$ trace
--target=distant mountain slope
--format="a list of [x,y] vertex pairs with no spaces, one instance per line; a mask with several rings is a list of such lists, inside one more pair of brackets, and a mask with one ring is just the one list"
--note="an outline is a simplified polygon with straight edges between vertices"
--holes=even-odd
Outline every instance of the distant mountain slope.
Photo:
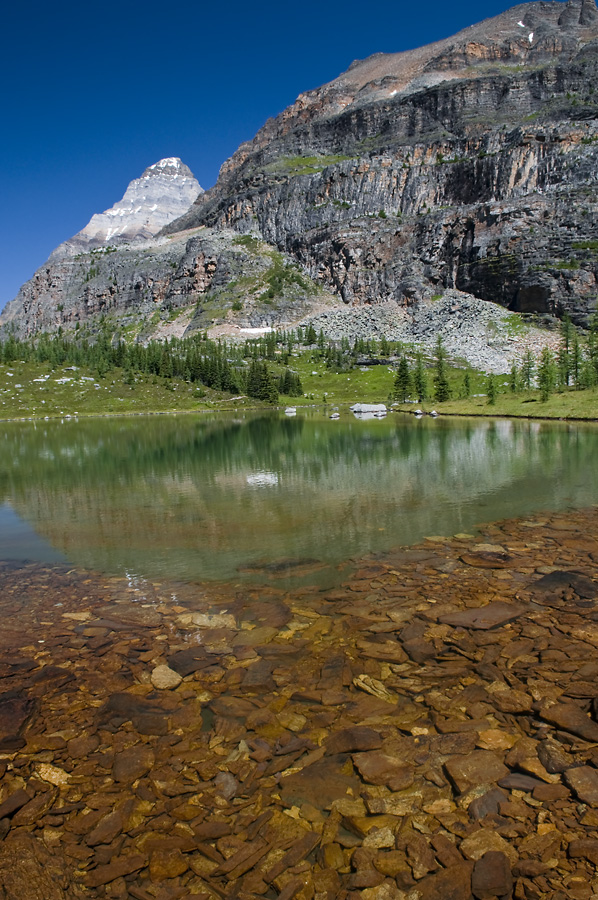
[[130,182],[122,199],[108,210],[94,215],[88,224],[76,235],[58,247],[51,255],[51,260],[95,248],[150,239],[171,221],[183,214],[203,191],[190,169],[177,158],[165,158],[146,168],[141,177]]

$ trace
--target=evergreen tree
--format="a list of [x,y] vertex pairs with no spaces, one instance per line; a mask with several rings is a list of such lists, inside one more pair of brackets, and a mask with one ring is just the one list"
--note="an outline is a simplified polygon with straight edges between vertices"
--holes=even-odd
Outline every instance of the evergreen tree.
[[314,326],[310,323],[307,327],[304,340],[304,345],[309,346],[316,344],[317,340],[317,335]]
[[287,368],[284,373],[280,376],[278,389],[279,393],[289,396],[301,396],[303,393],[302,385],[299,376]]
[[247,377],[246,388],[246,392],[249,397],[258,398],[261,390],[261,380],[260,365],[256,360],[252,360],[249,367],[249,371]]
[[434,399],[439,403],[447,401],[450,397],[450,388],[447,375],[446,353],[441,336],[439,334],[436,344],[436,354],[434,384]]
[[595,386],[598,382],[598,373],[589,355],[583,359],[580,371],[579,386],[581,388],[590,388]]
[[571,375],[575,386],[579,387],[583,357],[579,339],[577,333],[574,332],[571,345],[570,358]]
[[471,377],[469,368],[466,368],[464,375],[462,388],[461,395],[463,399],[469,398],[471,394]]
[[428,388],[427,379],[423,362],[423,357],[420,351],[416,356],[416,365],[413,377],[414,390],[417,396],[418,402],[422,402],[426,401],[428,394]]
[[588,336],[587,347],[589,361],[595,372],[597,381],[598,379],[598,308],[593,315],[590,324],[590,331]]
[[558,363],[558,383],[564,386],[569,386],[572,369],[571,352],[573,343],[574,329],[569,315],[565,313],[561,325],[561,342],[559,347],[557,359]]
[[509,379],[509,388],[512,393],[518,393],[520,389],[520,384],[519,373],[515,362],[511,367]]
[[10,365],[18,359],[18,344],[13,334],[10,334],[6,342],[4,343],[3,348],[2,360],[5,364]]
[[488,405],[495,405],[496,401],[497,391],[496,379],[493,373],[489,373],[487,380],[487,389]]
[[526,390],[531,390],[533,382],[533,379],[536,367],[534,356],[529,348],[525,350],[522,361],[520,373],[521,373],[521,381]]
[[260,375],[260,388],[259,399],[269,403],[276,403],[278,400],[278,393],[276,381],[274,377],[269,371],[265,363],[263,363]]
[[411,377],[407,359],[404,354],[400,360],[394,381],[393,392],[393,399],[405,404],[410,393],[411,387]]
[[276,347],[277,343],[276,338],[276,332],[270,332],[266,337],[264,341],[264,354],[267,359],[274,360],[276,355]]
[[538,382],[541,393],[541,399],[545,402],[554,390],[556,385],[557,372],[554,357],[551,351],[545,347],[542,352],[538,369]]

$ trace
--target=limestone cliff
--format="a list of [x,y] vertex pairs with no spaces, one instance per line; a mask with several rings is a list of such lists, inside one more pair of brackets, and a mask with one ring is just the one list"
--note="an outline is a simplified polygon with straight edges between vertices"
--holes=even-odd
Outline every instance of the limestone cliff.
[[167,227],[167,232],[199,223],[245,231],[259,226],[262,236],[290,254],[348,304],[395,300],[402,305],[453,287],[516,310],[562,313],[566,308],[582,325],[596,305],[598,262],[598,229],[595,192],[598,167],[597,83],[598,67],[598,12],[593,0],[573,0],[567,4],[539,2],[523,4],[441,42],[407,53],[375,56],[354,64],[336,80],[301,97],[226,161],[216,186],[200,197],[185,216]]

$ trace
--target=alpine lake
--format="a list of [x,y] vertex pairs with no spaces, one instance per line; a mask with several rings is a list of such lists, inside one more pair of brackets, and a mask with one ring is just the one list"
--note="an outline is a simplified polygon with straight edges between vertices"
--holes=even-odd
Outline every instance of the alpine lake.
[[208,414],[4,424],[0,427],[0,557],[6,560],[60,561],[110,575],[189,582],[254,580],[265,577],[289,584],[302,580],[333,585],[349,560],[421,541],[424,537],[476,532],[478,525],[506,518],[598,504],[598,480],[594,475],[598,454],[598,428],[590,425],[507,420],[419,419],[405,415],[360,419],[348,412],[338,421],[309,410],[288,417],[280,412],[260,414]]
[[431,419],[391,413],[384,418],[358,418],[346,409],[336,421],[317,408],[273,411],[3,423],[0,432],[0,892],[33,900],[187,900],[294,900],[466,900],[474,896],[590,900],[598,849],[598,722],[596,718],[598,663],[598,427],[592,424],[490,419]]

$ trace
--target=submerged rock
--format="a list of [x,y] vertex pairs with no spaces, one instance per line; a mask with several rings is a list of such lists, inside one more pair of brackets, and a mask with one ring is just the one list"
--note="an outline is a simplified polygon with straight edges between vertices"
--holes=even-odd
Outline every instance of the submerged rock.
[[[598,564],[574,539],[598,531],[598,510],[548,517],[531,531],[526,523],[512,520],[487,527],[478,539],[463,535],[362,560],[344,584],[328,592],[309,587],[287,593],[271,583],[242,592],[228,585],[188,587],[184,607],[169,608],[170,586],[156,584],[152,618],[87,636],[82,629],[104,617],[108,587],[119,596],[119,584],[59,569],[0,570],[0,612],[25,634],[41,619],[46,630],[44,648],[27,650],[33,663],[1,670],[4,723],[22,732],[21,745],[0,754],[0,895],[48,900],[204,896],[293,896],[421,898],[579,897],[598,876],[598,780],[595,712],[598,634],[592,606],[568,605],[567,610],[533,599],[540,569],[571,572],[581,567],[593,584]],[[462,561],[464,540],[472,556],[508,551],[508,567],[478,567]],[[26,579],[29,601],[15,609],[10,598],[21,593]],[[569,580],[561,599],[580,597]],[[165,682],[151,675],[166,668]]]
[[181,675],[166,665],[162,664],[153,669],[151,673],[151,681],[154,687],[160,690],[171,690],[179,686],[183,680]]

